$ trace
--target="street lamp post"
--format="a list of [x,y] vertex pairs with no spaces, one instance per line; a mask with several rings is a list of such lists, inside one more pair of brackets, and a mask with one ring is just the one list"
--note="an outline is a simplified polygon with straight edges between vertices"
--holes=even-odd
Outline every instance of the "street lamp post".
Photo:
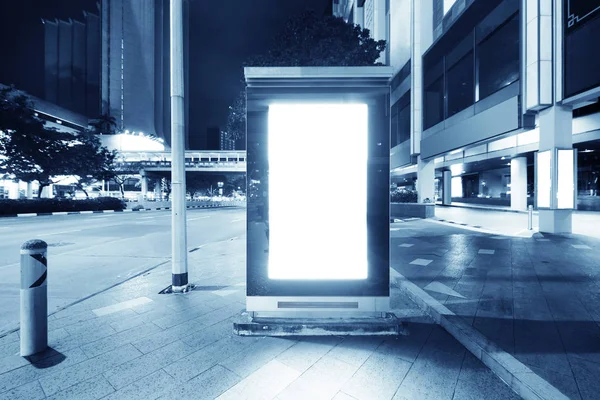
[[170,57],[171,61],[170,70],[171,104],[171,135],[172,161],[171,165],[172,177],[172,292],[186,292],[189,288],[188,277],[187,254],[186,216],[185,179],[185,149],[184,90],[183,47],[183,27],[182,23],[183,5],[183,0],[170,0]]

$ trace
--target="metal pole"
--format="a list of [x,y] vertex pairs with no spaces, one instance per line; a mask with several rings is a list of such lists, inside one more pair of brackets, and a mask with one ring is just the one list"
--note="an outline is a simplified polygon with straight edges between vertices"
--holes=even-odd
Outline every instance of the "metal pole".
[[533,211],[533,207],[534,206],[530,205],[528,207],[528,230],[532,230],[532,221]]
[[24,357],[38,353],[47,349],[48,337],[47,308],[47,244],[41,240],[30,240],[23,244],[20,251],[21,259],[20,319],[20,355]]
[[184,82],[183,53],[183,0],[170,0],[170,61],[171,115],[171,153],[172,213],[172,292],[185,292],[189,289],[188,278],[187,253],[185,178],[185,155]]

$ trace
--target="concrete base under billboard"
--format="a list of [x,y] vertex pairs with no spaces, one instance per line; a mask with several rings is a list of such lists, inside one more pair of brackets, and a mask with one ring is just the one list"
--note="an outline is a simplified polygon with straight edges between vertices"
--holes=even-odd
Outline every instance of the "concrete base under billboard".
[[275,336],[279,337],[286,336],[385,336],[408,335],[408,331],[403,323],[392,313],[382,313],[377,317],[349,318],[276,318],[253,317],[249,314],[241,317],[239,322],[234,322],[234,332],[240,336]]

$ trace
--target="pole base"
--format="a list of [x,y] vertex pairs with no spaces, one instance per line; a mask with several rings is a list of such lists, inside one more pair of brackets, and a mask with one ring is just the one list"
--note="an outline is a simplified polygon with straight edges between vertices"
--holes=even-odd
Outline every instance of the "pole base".
[[187,293],[193,290],[194,290],[195,285],[191,284],[186,284],[188,285],[176,286],[170,285],[164,289],[159,292],[159,294],[163,294],[182,293]]
[[274,336],[278,337],[287,336],[387,336],[408,335],[408,331],[405,325],[392,313],[385,313],[382,317],[362,318],[354,318],[350,317],[344,318],[266,318],[262,317],[256,318],[246,316],[240,317],[240,322],[233,322],[234,333],[240,336]]

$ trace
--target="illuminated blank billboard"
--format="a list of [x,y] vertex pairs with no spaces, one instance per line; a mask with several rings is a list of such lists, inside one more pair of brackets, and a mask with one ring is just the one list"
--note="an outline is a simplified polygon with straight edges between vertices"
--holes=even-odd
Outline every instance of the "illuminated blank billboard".
[[269,182],[268,186],[269,230],[268,278],[276,280],[359,280],[368,278],[367,241],[367,173],[368,143],[368,106],[364,104],[291,104],[270,104],[268,111],[268,140]]
[[552,167],[551,163],[552,159],[552,151],[544,151],[542,152],[538,152],[537,159],[537,208],[551,208],[551,199]]
[[558,174],[557,195],[557,208],[562,209],[573,209],[575,205],[575,199],[574,194],[575,186],[574,153],[573,149],[559,149],[557,153],[558,154],[557,158],[558,166],[557,170]]

